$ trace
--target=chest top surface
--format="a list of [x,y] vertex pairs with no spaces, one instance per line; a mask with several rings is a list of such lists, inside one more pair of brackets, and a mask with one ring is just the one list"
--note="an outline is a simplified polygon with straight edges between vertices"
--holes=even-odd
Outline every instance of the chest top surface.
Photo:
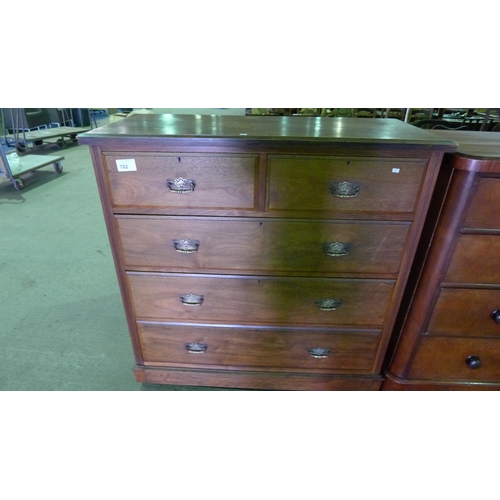
[[270,141],[325,142],[329,143],[342,142],[396,145],[400,144],[411,145],[419,145],[447,151],[455,151],[456,144],[451,140],[394,119],[331,118],[327,117],[241,116],[151,114],[138,114],[79,135],[78,139],[81,144],[102,144],[111,139],[166,139],[193,138],[214,140],[249,141]]
[[500,132],[494,132],[435,130],[432,133],[439,137],[453,141],[457,144],[457,149],[454,157],[471,160],[480,160],[497,163],[500,170]]

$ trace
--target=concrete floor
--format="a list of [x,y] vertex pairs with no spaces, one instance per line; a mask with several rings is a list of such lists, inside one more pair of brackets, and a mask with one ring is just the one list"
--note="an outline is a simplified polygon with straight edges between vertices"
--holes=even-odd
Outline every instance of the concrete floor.
[[132,370],[134,360],[88,147],[73,145],[48,153],[65,157],[63,174],[59,174],[50,166],[23,176],[26,189],[19,191],[4,177],[0,177],[0,302],[1,317],[0,338],[0,391],[81,391],[194,390],[198,388],[141,384],[135,381]]

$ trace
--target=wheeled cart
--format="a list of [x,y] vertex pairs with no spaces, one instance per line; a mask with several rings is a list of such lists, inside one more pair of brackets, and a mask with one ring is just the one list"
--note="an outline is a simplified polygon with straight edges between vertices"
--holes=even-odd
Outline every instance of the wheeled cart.
[[[17,190],[23,190],[25,185],[21,175],[41,168],[52,164],[57,173],[62,173],[64,156],[36,155],[28,155],[18,157],[18,161],[14,161],[14,156],[15,152],[11,152],[5,153],[0,146],[0,176],[7,176]],[[9,157],[11,161],[9,163]]]
[[[90,130],[91,126],[74,126],[75,122],[72,109],[56,108],[0,108],[2,119],[4,140],[7,145],[15,148],[20,153],[30,150],[38,150],[48,146],[57,145],[62,148],[66,147],[68,141],[76,141],[76,136]],[[79,122],[83,124],[83,116],[80,109]]]
[[86,132],[90,130],[90,127],[82,127],[62,126],[60,127],[50,128],[31,131],[26,131],[24,130],[18,131],[14,134],[5,135],[5,140],[7,144],[14,145],[19,151],[23,151],[27,148],[41,145],[45,141],[52,139],[56,139],[60,147],[64,148],[68,140],[75,141],[78,134]]

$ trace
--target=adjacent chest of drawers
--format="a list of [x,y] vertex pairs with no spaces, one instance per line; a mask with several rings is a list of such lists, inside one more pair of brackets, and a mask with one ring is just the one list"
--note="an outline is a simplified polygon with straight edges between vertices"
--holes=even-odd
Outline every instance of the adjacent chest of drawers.
[[330,119],[298,117],[139,115],[79,136],[80,143],[90,145],[103,208],[136,359],[135,375],[138,382],[283,390],[375,390],[380,388],[382,364],[443,153],[453,149],[453,143],[395,120]]
[[399,343],[387,371],[387,378],[383,389],[431,390],[500,389],[500,134],[492,132],[443,132],[438,135],[458,142],[458,152],[445,156],[429,217],[424,230],[421,246],[410,281],[411,306],[402,327]]

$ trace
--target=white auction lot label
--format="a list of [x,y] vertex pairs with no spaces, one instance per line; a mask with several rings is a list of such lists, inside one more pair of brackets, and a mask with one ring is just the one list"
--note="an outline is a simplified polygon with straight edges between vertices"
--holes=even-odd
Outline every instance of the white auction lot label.
[[119,172],[137,171],[137,168],[136,163],[134,159],[119,159],[121,160],[116,160],[117,168]]

